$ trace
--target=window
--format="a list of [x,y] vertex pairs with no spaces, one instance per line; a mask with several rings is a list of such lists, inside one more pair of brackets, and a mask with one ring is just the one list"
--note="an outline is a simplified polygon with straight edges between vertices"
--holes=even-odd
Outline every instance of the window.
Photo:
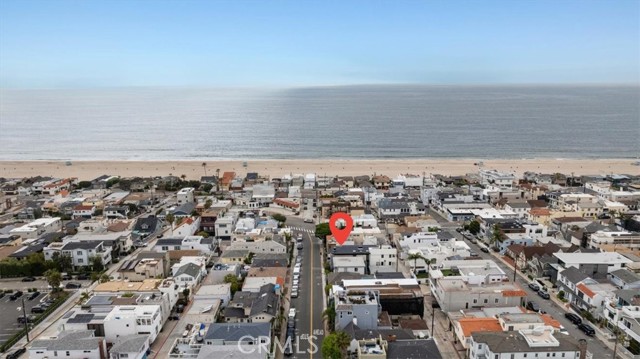
[[83,263],[83,259],[81,258],[79,258],[78,261],[78,263]]
[[473,303],[476,304],[477,304],[477,299],[473,299]]
[[70,351],[66,351],[66,356],[70,356]]
[[128,354],[124,353],[122,354],[121,355],[120,353],[119,358],[128,358]]
[[488,303],[488,299],[484,299],[484,304],[487,304]]
[[77,251],[77,255],[82,255],[82,251]]
[[497,298],[496,297],[494,301],[496,304],[499,303],[499,299]]

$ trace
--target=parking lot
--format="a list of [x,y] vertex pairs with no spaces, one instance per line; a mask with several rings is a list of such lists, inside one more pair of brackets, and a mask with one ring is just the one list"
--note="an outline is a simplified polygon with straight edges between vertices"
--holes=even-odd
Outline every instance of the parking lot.
[[37,297],[32,300],[28,300],[30,293],[25,290],[23,295],[14,301],[10,300],[10,293],[8,293],[2,298],[0,298],[0,311],[2,314],[0,317],[0,345],[6,341],[14,334],[24,328],[24,324],[18,322],[18,317],[23,317],[22,304],[22,300],[24,297],[24,303],[26,308],[27,316],[31,315],[31,308],[39,304],[41,301],[46,300],[47,293],[40,293]]

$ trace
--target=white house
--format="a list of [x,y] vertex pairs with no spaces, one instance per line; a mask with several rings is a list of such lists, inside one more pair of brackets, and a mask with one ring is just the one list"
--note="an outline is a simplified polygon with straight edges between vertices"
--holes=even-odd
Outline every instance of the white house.
[[253,253],[286,253],[286,246],[276,241],[270,240],[262,240],[258,241],[249,242],[245,241],[237,241],[227,248],[227,250],[248,250]]
[[89,219],[92,218],[96,211],[96,207],[93,205],[84,205],[80,204],[73,208],[73,218],[85,218]]
[[198,299],[205,300],[212,300],[216,299],[221,301],[221,307],[225,307],[230,302],[231,298],[231,289],[230,291],[231,284],[227,283],[211,285],[202,285],[195,294],[194,297],[197,301]]
[[181,287],[190,288],[194,288],[196,284],[200,282],[203,278],[202,269],[197,264],[189,262],[177,268],[173,276],[176,281]]
[[160,305],[133,305],[129,306],[116,306],[105,316],[104,323],[105,338],[108,343],[115,343],[124,338],[136,335],[149,335],[149,342],[153,342],[156,338],[162,327],[162,318]]
[[481,184],[486,186],[489,185],[493,185],[502,188],[511,188],[515,179],[515,175],[511,173],[501,172],[494,170],[485,170],[481,169],[479,172],[481,179]]
[[234,226],[237,217],[235,213],[229,212],[222,217],[217,219],[215,223],[215,233],[217,238],[223,240],[230,240],[234,230]]
[[187,203],[194,203],[195,201],[194,192],[195,194],[195,189],[190,187],[180,189],[176,194],[177,198],[177,203],[180,205]]
[[43,359],[61,357],[75,359],[104,359],[107,351],[105,338],[100,337],[96,337],[93,330],[80,330],[76,331],[62,331],[55,337],[44,339],[38,339],[31,341],[29,349],[29,358],[36,359]]
[[359,256],[355,257],[333,256],[332,259],[332,263],[334,272],[349,272],[365,274],[366,266],[364,258]]
[[554,328],[549,326],[535,327],[537,328],[516,331],[494,332],[478,332],[472,333],[471,343],[468,358],[473,359],[514,359],[537,358],[554,358],[577,359],[581,358],[580,354],[582,349],[586,351],[587,344],[586,340],[579,342],[571,336],[557,335],[554,336]]
[[399,241],[399,245],[403,248],[417,249],[417,248],[436,245],[440,242],[438,238],[437,233],[431,232],[420,232],[416,233],[413,233],[407,236],[403,236]]
[[397,272],[397,249],[389,245],[380,245],[376,247],[369,247],[369,273],[373,274],[380,272],[380,273],[387,272]]
[[45,234],[49,233],[53,233],[62,230],[62,222],[60,218],[56,217],[54,218],[43,218],[37,219],[29,223],[17,228],[12,229],[9,233],[11,235],[17,235],[24,239],[35,239],[40,237]]
[[91,261],[93,257],[99,257],[103,265],[106,265],[111,262],[111,251],[104,248],[102,241],[67,241],[60,249],[62,255],[71,257],[73,266],[76,267],[91,266],[92,262]]

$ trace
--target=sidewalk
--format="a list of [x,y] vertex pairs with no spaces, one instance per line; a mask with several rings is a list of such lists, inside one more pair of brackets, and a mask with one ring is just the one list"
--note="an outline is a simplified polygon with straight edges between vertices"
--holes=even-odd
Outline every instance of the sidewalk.
[[432,315],[435,316],[433,332],[433,337],[443,358],[454,359],[452,358],[457,358],[461,359],[465,357],[465,351],[459,351],[454,342],[455,335],[453,330],[449,330],[449,323],[445,313],[438,309],[431,308],[431,304],[433,299],[429,287],[426,285],[419,285],[424,296],[424,314],[423,319],[429,328],[429,333],[430,335],[432,330],[431,325]]

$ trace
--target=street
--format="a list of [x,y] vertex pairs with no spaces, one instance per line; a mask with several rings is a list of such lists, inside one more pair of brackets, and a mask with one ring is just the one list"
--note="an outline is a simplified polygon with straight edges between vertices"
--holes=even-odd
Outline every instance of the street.
[[294,230],[294,240],[300,232],[303,236],[303,247],[301,251],[303,257],[299,288],[299,298],[291,298],[291,307],[297,309],[296,322],[296,335],[297,341],[292,358],[321,358],[320,348],[324,335],[323,317],[324,305],[324,289],[322,277],[323,269],[321,254],[321,241],[314,237],[315,225],[304,223],[300,218],[288,217],[287,225],[291,227],[307,229],[313,232]]

